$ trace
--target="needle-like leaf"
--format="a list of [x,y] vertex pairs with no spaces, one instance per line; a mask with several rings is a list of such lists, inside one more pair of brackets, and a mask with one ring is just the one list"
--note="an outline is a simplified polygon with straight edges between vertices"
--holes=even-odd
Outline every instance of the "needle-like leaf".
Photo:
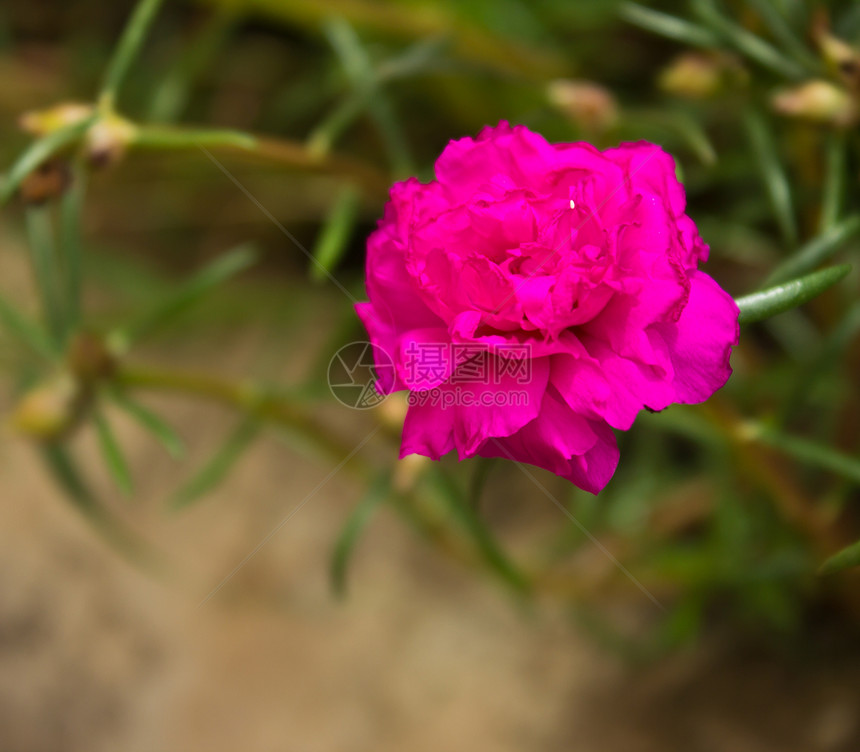
[[827,268],[792,281],[777,285],[736,299],[740,312],[740,322],[744,324],[762,320],[803,304],[821,293],[838,282],[848,274],[851,269],[851,265],[842,265]]
[[172,498],[171,506],[178,510],[187,507],[214,489],[224,478],[258,435],[260,430],[260,424],[252,418],[246,418],[233,430],[211,458]]
[[823,262],[828,260],[850,239],[860,231],[860,214],[848,218],[835,225],[809,242],[791,256],[778,265],[767,278],[765,284],[772,285],[791,279],[810,271]]
[[171,426],[156,414],[134,399],[124,391],[117,389],[111,392],[111,397],[115,404],[123,410],[141,426],[155,437],[172,457],[178,458],[184,454],[184,445],[181,438]]
[[101,410],[95,410],[94,417],[100,448],[104,459],[113,478],[121,492],[129,497],[133,491],[133,483],[129,467],[117,438],[109,422]]
[[708,29],[683,19],[630,2],[625,2],[620,7],[620,15],[626,21],[643,29],[678,42],[698,47],[717,47],[721,44],[719,37]]
[[310,276],[316,281],[322,281],[328,278],[343,256],[347,248],[356,219],[360,201],[360,194],[354,186],[347,184],[337,197],[327,217],[312,254],[315,262],[310,268]]
[[95,120],[95,114],[69,126],[56,130],[33,142],[23,153],[8,171],[0,188],[0,206],[6,203],[15,193],[24,179],[44,162],[57,153],[79,140]]
[[385,501],[391,492],[391,479],[389,473],[384,473],[370,487],[364,496],[351,512],[342,528],[337,540],[331,560],[330,574],[333,591],[339,596],[346,595],[348,565],[357,543],[362,533],[380,504]]
[[796,245],[798,236],[791,195],[790,184],[779,157],[774,135],[761,112],[751,108],[744,119],[754,158],[757,163],[777,221],[786,243],[792,248]]
[[826,560],[819,569],[819,573],[823,575],[833,574],[848,568],[860,566],[860,540],[848,546]]
[[242,246],[220,257],[193,276],[183,284],[173,293],[140,318],[123,329],[112,338],[124,348],[151,334],[171,322],[180,314],[193,305],[214,288],[254,264],[258,256],[250,246]]

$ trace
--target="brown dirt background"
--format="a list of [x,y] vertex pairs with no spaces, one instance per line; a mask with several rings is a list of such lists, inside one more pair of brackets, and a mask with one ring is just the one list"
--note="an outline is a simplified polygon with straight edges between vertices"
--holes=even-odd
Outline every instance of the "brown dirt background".
[[[115,509],[163,552],[165,564],[159,573],[133,565],[103,541],[51,484],[31,446],[5,432],[0,440],[0,752],[275,752],[425,752],[452,751],[703,752],[853,752],[860,748],[860,654],[855,633],[810,635],[808,650],[767,651],[726,634],[704,636],[699,647],[635,668],[582,634],[556,603],[523,610],[484,577],[445,560],[384,508],[363,537],[352,564],[350,598],[339,602],[329,590],[328,565],[333,541],[358,492],[345,472],[333,477],[209,602],[200,603],[332,469],[329,462],[310,459],[274,436],[263,439],[214,493],[182,514],[164,511],[172,489],[210,453],[235,420],[216,409],[171,398],[149,399],[179,427],[189,446],[188,466],[176,463],[135,426],[112,414],[137,478],[135,501],[116,498],[88,431],[76,440],[77,453]],[[208,364],[241,373],[254,368],[265,335],[251,329],[200,337],[193,346],[169,344],[146,355],[175,366]],[[2,264],[8,286],[26,296],[23,257],[6,247]],[[631,609],[618,615],[629,627],[641,621],[642,600],[633,589]],[[303,368],[299,358],[284,358],[279,377],[289,384]],[[307,342],[292,340],[290,353],[308,352]],[[519,500],[517,514],[529,519],[527,498]],[[347,427],[359,441],[367,426]]]
[[[165,553],[169,566],[160,575],[131,565],[104,543],[54,489],[28,446],[7,436],[0,447],[0,749],[5,752],[295,750],[300,751],[575,750],[579,752],[746,751],[849,752],[860,748],[860,657],[851,639],[821,637],[811,656],[768,655],[726,635],[707,637],[700,646],[644,667],[632,667],[579,633],[559,608],[544,604],[525,612],[483,578],[443,560],[384,510],[361,542],[352,570],[350,598],[337,602],[328,589],[327,567],[334,536],[355,495],[346,475],[335,477],[209,602],[199,603],[329,471],[324,462],[313,463],[275,440],[264,440],[209,499],[183,514],[165,514],[162,503],[180,476],[178,467],[133,426],[119,423],[139,478],[138,500],[129,515]],[[200,455],[230,420],[211,409],[163,402]],[[89,436],[79,447],[86,463],[97,465]],[[242,342],[224,344],[241,355]]]

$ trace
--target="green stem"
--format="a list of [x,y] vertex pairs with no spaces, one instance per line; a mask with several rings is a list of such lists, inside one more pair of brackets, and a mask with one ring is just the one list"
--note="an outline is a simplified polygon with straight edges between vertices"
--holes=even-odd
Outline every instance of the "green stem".
[[322,450],[340,459],[352,452],[352,447],[334,438],[326,428],[314,420],[305,410],[259,385],[248,383],[237,383],[218,377],[203,373],[145,367],[124,367],[113,377],[120,386],[136,389],[146,389],[185,394],[233,408],[261,420],[297,430],[308,437]]
[[345,72],[352,84],[358,108],[354,114],[366,107],[370,116],[375,123],[387,151],[394,173],[400,176],[408,176],[414,172],[406,140],[398,123],[390,103],[382,90],[379,76],[355,32],[347,22],[341,19],[336,19],[326,24],[325,31],[341,62]]
[[820,220],[820,232],[825,233],[835,224],[840,214],[845,186],[847,146],[847,137],[844,131],[840,130],[830,134],[826,148],[826,169]]
[[158,88],[149,109],[149,120],[157,122],[174,122],[180,116],[190,97],[194,84],[214,58],[227,40],[236,22],[235,8],[218,8],[208,20],[202,29],[183,49],[179,60],[171,68]]
[[820,73],[821,63],[815,56],[811,54],[808,47],[794,30],[786,18],[776,6],[772,0],[750,0],[749,5],[751,5],[770,30],[773,36],[794,59],[801,66],[810,74]]
[[369,191],[380,196],[386,196],[390,182],[389,177],[368,163],[349,157],[332,154],[319,154],[299,142],[259,136],[231,130],[192,129],[171,126],[136,126],[131,146],[141,148],[166,149],[183,149],[202,148],[242,153],[299,170],[350,177]]
[[108,64],[99,100],[100,106],[109,111],[113,109],[119,89],[123,82],[132,63],[139,53],[146,35],[151,26],[163,0],[140,0],[134,10],[125,28],[115,49],[114,55]]
[[793,207],[789,180],[780,161],[774,136],[763,113],[756,108],[750,107],[745,114],[744,121],[754,157],[757,161],[763,182],[768,193],[777,223],[788,246],[792,248],[797,244],[798,234]]
[[63,310],[58,282],[56,253],[49,209],[42,207],[28,209],[26,216],[30,255],[33,274],[42,303],[44,319],[55,345],[59,347],[63,337],[64,325]]
[[806,73],[804,68],[785,56],[777,49],[739,24],[723,15],[713,0],[691,0],[691,9],[701,22],[722,37],[740,52],[778,75],[795,80],[803,78]]
[[54,131],[35,141],[22,153],[14,164],[7,172],[0,188],[0,205],[5,204],[15,193],[24,179],[37,168],[57,153],[72,146],[76,142],[80,140],[96,119],[95,115],[90,115],[75,123]]
[[86,174],[81,165],[77,164],[74,169],[72,183],[69,189],[63,198],[60,209],[61,215],[61,247],[65,288],[66,319],[64,333],[66,337],[71,333],[80,321],[81,307],[82,271],[81,225],[86,188]]

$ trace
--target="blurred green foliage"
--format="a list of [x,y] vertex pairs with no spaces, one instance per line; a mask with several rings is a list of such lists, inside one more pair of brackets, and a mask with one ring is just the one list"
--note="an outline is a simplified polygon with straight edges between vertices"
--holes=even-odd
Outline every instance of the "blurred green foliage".
[[[764,630],[797,630],[823,605],[856,619],[860,600],[854,566],[860,527],[856,506],[860,481],[857,274],[831,260],[854,262],[859,227],[857,122],[860,105],[860,10],[854,2],[688,0],[647,5],[603,0],[406,0],[210,0],[202,3],[41,2],[0,9],[0,150],[7,169],[0,192],[3,201],[18,195],[3,219],[26,231],[42,320],[35,320],[22,297],[4,287],[0,301],[3,356],[16,428],[39,444],[48,468],[75,503],[125,548],[139,546],[93,494],[73,451],[78,427],[93,420],[106,464],[122,492],[132,495],[136,469],[111,429],[110,410],[123,410],[179,457],[182,431],[144,405],[140,395],[153,388],[228,406],[238,413],[235,429],[171,500],[176,509],[200,500],[223,479],[266,426],[284,429],[356,476],[356,506],[333,547],[332,578],[336,591],[345,592],[351,555],[379,507],[386,503],[441,552],[488,573],[520,599],[548,597],[590,606],[584,618],[594,624],[598,606],[648,590],[664,607],[640,648],[661,650],[693,639],[704,625],[728,619]],[[539,473],[540,489],[510,464],[396,462],[397,417],[391,405],[367,418],[389,450],[364,461],[335,424],[319,419],[328,360],[339,344],[362,338],[349,297],[360,297],[363,240],[382,208],[388,182],[412,174],[430,178],[434,159],[446,142],[502,119],[524,123],[553,140],[586,139],[600,146],[648,138],[675,154],[692,215],[712,250],[708,272],[739,298],[746,322],[729,385],[708,404],[645,415],[620,439],[623,457],[616,478],[597,499]],[[329,313],[313,366],[297,384],[233,381],[204,365],[193,373],[145,366],[136,350],[144,336],[163,334],[184,346],[204,328],[259,320],[295,326],[312,299]],[[335,292],[307,288],[286,306],[272,277],[304,274]],[[526,525],[496,502],[513,496]],[[255,264],[265,271],[224,287]],[[545,494],[561,503],[572,522],[546,503]],[[114,294],[111,306],[94,303],[105,288]],[[252,238],[261,253],[239,246]]]

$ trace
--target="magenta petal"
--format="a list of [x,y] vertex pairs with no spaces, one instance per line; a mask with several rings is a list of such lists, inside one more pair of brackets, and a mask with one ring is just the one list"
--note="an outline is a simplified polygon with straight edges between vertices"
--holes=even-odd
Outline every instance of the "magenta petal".
[[[377,367],[386,366],[378,369],[377,389],[383,394],[389,394],[395,391],[404,390],[406,386],[389,366],[397,352],[398,337],[392,325],[385,320],[380,318],[372,304],[368,303],[357,303],[354,308],[366,329],[371,342],[388,356],[389,360],[385,363],[376,362]],[[374,361],[381,354],[374,350]]]
[[[403,431],[402,454],[418,453],[437,458],[456,449],[461,459],[473,455],[506,456],[550,470],[595,493],[610,479],[619,457],[612,429],[628,429],[643,406],[659,410],[675,402],[701,402],[724,384],[730,373],[729,356],[738,336],[738,311],[730,296],[698,269],[709,251],[685,210],[685,196],[672,157],[655,144],[631,143],[601,152],[587,143],[552,144],[526,128],[503,122],[473,137],[450,142],[436,163],[437,179],[425,184],[413,179],[394,185],[380,225],[367,242],[367,291],[370,302],[356,306],[372,342],[391,356],[397,368],[385,370],[383,391],[410,388],[410,404]],[[528,362],[533,372],[524,383],[510,372],[497,380],[481,370],[481,365]],[[413,359],[422,348],[431,350],[417,373]]]
[[417,402],[410,405],[405,418],[399,455],[401,459],[412,454],[418,454],[437,460],[454,450],[454,428],[456,416],[454,409],[443,409],[429,402]]
[[682,216],[686,201],[683,187],[677,179],[674,159],[660,147],[652,143],[641,141],[633,143],[625,143],[616,148],[607,150],[603,153],[610,159],[624,168],[631,193],[635,195],[642,190],[664,197],[674,216]]
[[[451,380],[430,391],[412,394],[404,428],[401,456],[413,453],[420,453],[437,459],[442,447],[447,447],[446,452],[456,448],[461,459],[475,455],[481,444],[491,437],[506,436],[517,431],[537,416],[540,409],[549,374],[549,364],[547,358],[537,358],[527,363],[528,371],[523,373],[512,370],[493,379],[496,383],[484,383],[472,380],[459,381],[458,371]],[[494,356],[490,356],[490,369],[495,367]]]
[[675,401],[692,404],[704,401],[725,384],[732,372],[730,364],[731,348],[737,344],[739,336],[738,309],[733,299],[707,274],[697,271],[692,274],[689,301],[676,325],[664,324],[655,327],[664,338],[673,364]]
[[[578,413],[594,419],[603,419],[614,428],[628,430],[644,405],[643,398],[634,387],[640,374],[633,364],[618,358],[602,362],[591,357],[577,358],[559,354],[553,360],[551,382],[557,389],[569,407]],[[648,393],[647,387],[641,392]]]
[[538,417],[512,436],[488,440],[477,453],[485,457],[500,457],[541,467],[569,480],[590,493],[597,494],[608,482],[614,473],[619,457],[615,436],[605,423],[586,419],[569,408],[551,389],[544,397],[544,405]]
[[407,389],[422,391],[433,388],[448,380],[455,366],[448,330],[439,326],[412,330],[402,335],[399,339],[395,364],[398,376]]

